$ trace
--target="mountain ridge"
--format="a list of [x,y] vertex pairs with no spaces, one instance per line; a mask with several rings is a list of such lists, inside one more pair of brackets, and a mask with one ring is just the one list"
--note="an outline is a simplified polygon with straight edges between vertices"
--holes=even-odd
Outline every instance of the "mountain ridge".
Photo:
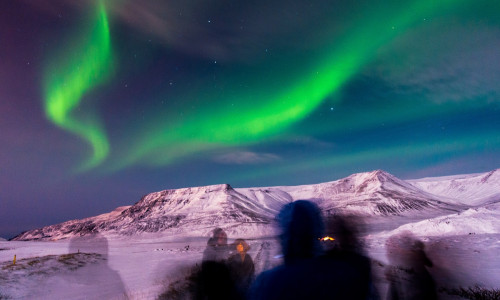
[[[272,234],[274,217],[284,204],[301,199],[313,201],[317,204],[326,216],[339,214],[365,217],[418,216],[422,218],[429,216],[438,216],[458,213],[474,206],[456,198],[450,187],[452,183],[463,179],[451,178],[427,178],[420,180],[402,180],[382,169],[369,172],[357,173],[335,181],[308,185],[243,188],[233,188],[228,184],[223,184],[158,191],[146,195],[133,205],[120,207],[109,213],[78,220],[72,220],[61,223],[27,231],[13,238],[12,240],[56,240],[91,234],[98,232],[128,236],[145,233],[183,234],[206,235],[215,227],[223,227],[235,235],[256,236],[260,234]],[[463,177],[475,179],[459,183],[467,190],[476,191],[481,183],[490,192],[482,194],[490,197],[495,188],[490,186],[500,182],[500,170]],[[483,204],[492,202],[477,200],[473,203]]]

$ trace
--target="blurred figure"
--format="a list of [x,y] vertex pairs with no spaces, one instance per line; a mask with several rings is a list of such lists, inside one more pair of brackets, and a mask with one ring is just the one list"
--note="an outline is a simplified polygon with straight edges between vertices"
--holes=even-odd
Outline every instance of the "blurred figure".
[[389,288],[387,296],[388,300],[401,299],[430,299],[428,300],[437,299],[435,284],[426,267],[432,267],[432,262],[426,255],[424,250],[425,246],[423,242],[419,240],[409,230],[392,236],[386,241],[387,256],[392,266],[387,269],[385,275],[389,282]]
[[[88,236],[72,238],[69,244],[68,254],[60,257],[60,261],[64,260],[72,271],[65,278],[71,287],[72,296],[68,298],[81,297],[85,297],[85,299],[128,299],[127,293],[121,278],[117,271],[110,268],[108,264],[108,254],[109,250],[108,241],[101,233],[94,233]],[[66,298],[66,295],[59,295],[53,294],[54,298]],[[101,255],[92,260],[92,258],[96,254]]]
[[235,284],[231,276],[227,261],[229,254],[229,249],[227,243],[227,236],[223,229],[219,228],[213,229],[213,236],[208,240],[206,249],[203,254],[203,258],[200,272],[198,279],[195,298],[198,299],[208,300],[213,299],[221,300],[228,299],[238,299]]
[[250,248],[246,241],[242,239],[236,239],[232,245],[235,247],[236,251],[233,255],[229,257],[228,262],[231,274],[234,281],[239,294],[243,297],[247,294],[248,289],[253,279],[255,271],[255,267],[251,256],[246,253]]
[[223,229],[219,228],[215,228],[213,231],[213,236],[208,240],[206,249],[204,250],[203,257],[203,261],[224,261],[228,259],[229,253],[229,249],[227,243],[227,235]]
[[364,252],[363,246],[359,238],[360,226],[361,222],[354,216],[343,216],[337,215],[327,220],[326,233],[327,239],[321,239],[327,254],[325,255],[333,259],[339,260],[347,263],[356,270],[356,275],[353,279],[351,288],[353,289],[352,295],[354,299],[380,299],[379,295],[373,283],[371,267],[371,262]]
[[333,255],[324,253],[320,240],[323,236],[324,226],[319,209],[314,203],[303,200],[298,200],[284,206],[277,217],[281,231],[280,240],[284,257],[284,264],[259,275],[250,289],[250,299],[284,299],[288,300],[299,299],[364,299],[368,297],[367,287],[360,270],[352,262]]

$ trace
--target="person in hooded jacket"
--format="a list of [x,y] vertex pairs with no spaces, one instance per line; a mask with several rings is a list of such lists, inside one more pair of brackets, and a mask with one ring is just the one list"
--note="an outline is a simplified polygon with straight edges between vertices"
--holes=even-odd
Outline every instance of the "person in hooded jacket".
[[369,294],[368,287],[361,278],[358,268],[349,262],[330,255],[324,255],[320,239],[323,234],[324,226],[319,208],[312,201],[298,200],[284,206],[276,218],[281,230],[280,241],[284,258],[284,264],[260,274],[250,288],[249,298],[253,300],[282,299],[286,300],[305,299],[367,299]]

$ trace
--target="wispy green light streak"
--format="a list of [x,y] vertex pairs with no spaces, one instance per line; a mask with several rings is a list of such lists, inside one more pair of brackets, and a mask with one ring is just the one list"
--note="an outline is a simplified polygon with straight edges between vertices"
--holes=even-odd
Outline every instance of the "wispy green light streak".
[[99,1],[95,22],[89,33],[80,40],[80,47],[64,49],[65,56],[59,56],[52,60],[44,74],[45,110],[46,117],[52,122],[61,128],[77,135],[88,142],[92,148],[92,156],[79,167],[81,171],[90,169],[98,165],[107,157],[110,147],[106,134],[98,118],[88,114],[83,118],[78,118],[74,113],[81,103],[82,97],[96,86],[105,82],[110,76],[112,68],[112,56],[109,26],[105,6]]

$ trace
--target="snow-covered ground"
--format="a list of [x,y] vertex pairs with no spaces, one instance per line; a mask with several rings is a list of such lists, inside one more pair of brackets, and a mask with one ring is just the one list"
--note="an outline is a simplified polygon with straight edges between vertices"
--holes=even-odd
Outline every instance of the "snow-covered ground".
[[[180,237],[165,239],[145,236],[131,239],[105,238],[107,245],[103,246],[103,237],[96,243],[91,240],[78,242],[76,247],[73,241],[63,240],[51,242],[34,242],[4,241],[0,242],[0,299],[68,299],[154,299],[168,288],[169,283],[179,279],[193,266],[201,262],[202,254],[207,242],[206,237],[184,239]],[[281,262],[279,258],[275,258],[277,247],[273,247],[265,253],[261,253],[264,240],[247,240],[251,247],[249,253],[256,261],[256,270],[262,270],[265,262],[268,268]],[[16,264],[12,265],[15,254],[17,259]]]
[[[34,242],[6,241],[0,242],[0,294],[3,298],[22,299],[154,299],[167,290],[170,284],[185,277],[191,268],[201,261],[203,251],[206,245],[207,237],[184,239],[180,237],[161,240],[157,237],[148,237],[121,239],[111,237],[105,240],[106,245],[102,246],[102,240],[96,244],[91,241],[79,242],[75,247],[74,242],[66,240],[51,242]],[[435,264],[430,270],[439,286],[449,289],[479,285],[489,289],[500,289],[500,234],[477,234],[455,235],[421,237],[425,244],[428,256]],[[390,232],[369,235],[365,240],[367,253],[373,260],[373,270],[378,291],[381,296],[385,295],[388,284],[384,277],[384,270],[389,264],[385,248],[385,241]],[[254,260],[258,272],[281,263],[278,243],[271,239],[248,240],[251,247],[249,253]],[[459,299],[441,292],[440,296],[444,299]],[[14,254],[17,259],[16,265],[12,264]]]

